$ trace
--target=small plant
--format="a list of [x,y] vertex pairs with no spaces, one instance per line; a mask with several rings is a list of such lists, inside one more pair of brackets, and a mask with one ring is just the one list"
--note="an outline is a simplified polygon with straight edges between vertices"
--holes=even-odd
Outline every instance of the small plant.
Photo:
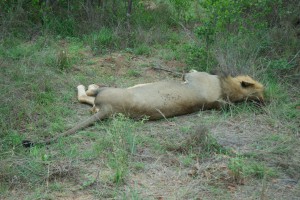
[[57,56],[57,68],[61,70],[65,70],[70,68],[71,66],[71,64],[68,53],[66,50],[60,50]]
[[133,77],[137,77],[141,76],[140,72],[134,69],[129,69],[127,72],[128,75]]
[[244,182],[244,178],[246,177],[246,167],[244,159],[239,157],[234,158],[230,159],[228,166],[229,170],[231,170],[232,174],[232,175],[234,179],[237,183],[241,183]]
[[132,164],[133,168],[138,171],[141,171],[145,169],[145,163],[141,162],[136,162]]
[[255,161],[249,160],[245,158],[241,157],[235,157],[230,159],[228,164],[228,168],[232,174],[234,181],[240,184],[244,182],[245,178],[250,177],[252,177],[260,179],[267,177],[267,178],[276,176],[276,172],[272,169],[267,167],[262,163],[259,163]]
[[185,167],[191,166],[194,162],[195,158],[197,157],[196,154],[191,153],[187,155],[183,155],[179,157],[180,162],[184,165],[182,166],[187,166]]
[[54,52],[49,52],[49,53],[45,55],[45,63],[46,65],[55,69],[59,71],[62,71],[70,69],[72,66],[72,64],[70,56],[68,53],[69,52],[65,49],[59,49],[61,50],[57,50]]
[[140,45],[135,48],[134,48],[133,52],[137,55],[148,55],[146,56],[150,55],[151,51],[150,47],[149,46],[145,44],[142,44]]

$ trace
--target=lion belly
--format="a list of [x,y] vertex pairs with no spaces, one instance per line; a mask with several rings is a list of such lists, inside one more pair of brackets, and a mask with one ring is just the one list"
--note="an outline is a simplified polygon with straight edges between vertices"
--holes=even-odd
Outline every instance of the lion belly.
[[[140,85],[126,89],[114,88],[108,88],[99,93],[95,101],[95,105],[101,110],[101,107],[106,106],[110,107],[112,113],[122,113],[133,118],[140,118],[147,116],[152,120],[165,117],[169,117],[191,113],[202,109],[213,108],[220,95],[219,93],[212,95],[206,84],[194,86],[187,83],[173,82],[158,82],[156,83],[152,83]],[[219,84],[217,82],[213,84]]]

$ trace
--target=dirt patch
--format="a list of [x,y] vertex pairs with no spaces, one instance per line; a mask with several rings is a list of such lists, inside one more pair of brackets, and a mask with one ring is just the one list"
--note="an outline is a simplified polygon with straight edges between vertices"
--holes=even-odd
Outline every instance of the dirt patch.
[[217,124],[211,128],[211,132],[213,136],[217,139],[220,144],[225,146],[231,148],[240,153],[245,153],[250,152],[256,149],[255,144],[257,140],[273,131],[268,124],[264,122],[265,116],[261,115],[254,115],[252,116],[239,116],[225,121]]

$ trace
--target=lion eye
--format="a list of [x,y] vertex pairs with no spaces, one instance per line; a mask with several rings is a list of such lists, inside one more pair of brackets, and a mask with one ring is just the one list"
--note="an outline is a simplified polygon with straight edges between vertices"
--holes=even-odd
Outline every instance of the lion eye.
[[249,82],[243,81],[241,82],[241,86],[245,88],[253,86],[254,84]]

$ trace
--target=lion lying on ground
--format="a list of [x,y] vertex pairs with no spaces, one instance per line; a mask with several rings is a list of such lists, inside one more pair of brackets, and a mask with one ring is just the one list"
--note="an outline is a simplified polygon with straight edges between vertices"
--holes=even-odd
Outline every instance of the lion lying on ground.
[[131,118],[139,119],[147,116],[151,120],[155,120],[163,118],[187,114],[206,109],[219,109],[225,104],[251,100],[252,101],[263,102],[263,94],[264,90],[263,85],[248,76],[238,76],[234,77],[213,75],[203,72],[192,71],[192,72],[185,74],[183,82],[175,81],[166,81],[135,85],[134,87],[124,88],[100,87],[94,84],[89,86],[87,92],[82,84],[78,86],[78,98],[79,102],[89,104],[93,106],[94,115],[62,134],[54,138],[45,141],[44,143],[48,144],[54,141],[60,137],[72,134],[79,130],[92,124],[96,121],[109,117],[117,113],[122,113]]

